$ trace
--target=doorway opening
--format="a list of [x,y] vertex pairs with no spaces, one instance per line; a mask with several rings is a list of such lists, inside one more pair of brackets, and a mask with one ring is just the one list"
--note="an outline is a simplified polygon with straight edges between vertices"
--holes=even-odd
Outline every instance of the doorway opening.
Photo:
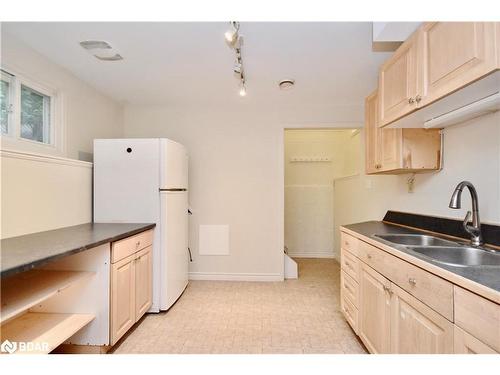
[[284,191],[285,203],[284,208],[285,278],[288,258],[334,258],[338,258],[338,250],[336,245],[335,222],[335,181],[341,178],[347,178],[359,174],[361,163],[361,142],[359,129],[285,129],[284,140]]

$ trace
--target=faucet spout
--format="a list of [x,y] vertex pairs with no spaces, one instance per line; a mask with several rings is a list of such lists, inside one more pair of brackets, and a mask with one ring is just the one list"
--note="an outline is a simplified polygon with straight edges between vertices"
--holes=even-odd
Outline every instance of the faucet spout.
[[[472,183],[468,181],[461,181],[456,187],[454,191],[450,200],[449,207],[453,209],[461,209],[461,195],[464,188],[467,187],[471,195],[472,205],[472,214],[469,210],[464,220],[463,224],[465,231],[471,235],[471,244],[474,246],[479,246],[484,243],[482,238],[481,225],[479,215],[479,210],[478,195],[476,190]],[[469,225],[469,221],[472,215],[472,225]]]

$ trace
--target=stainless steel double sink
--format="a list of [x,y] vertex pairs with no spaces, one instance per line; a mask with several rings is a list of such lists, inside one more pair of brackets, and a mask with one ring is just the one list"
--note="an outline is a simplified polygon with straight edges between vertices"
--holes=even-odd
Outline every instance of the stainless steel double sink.
[[478,267],[485,266],[500,267],[500,251],[495,252],[490,250],[463,245],[458,243],[427,235],[411,234],[375,234],[374,236],[391,243],[404,246],[407,249],[417,254],[430,259],[436,262],[456,267]]

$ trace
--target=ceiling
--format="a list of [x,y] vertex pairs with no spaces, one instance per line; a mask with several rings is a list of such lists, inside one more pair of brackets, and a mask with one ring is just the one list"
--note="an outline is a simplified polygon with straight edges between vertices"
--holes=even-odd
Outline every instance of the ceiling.
[[[355,23],[345,22],[312,23],[270,22],[241,22],[240,33],[244,36],[243,61],[247,79],[247,98],[238,97],[238,81],[233,74],[234,52],[225,44],[223,34],[229,27],[229,22],[196,22],[188,23],[172,22],[144,23],[140,22],[64,23],[57,22],[33,23],[2,23],[2,30],[18,38],[39,52],[114,99],[130,105],[158,105],[183,108],[227,108],[244,106],[249,109],[287,113],[293,117],[297,109],[311,113],[316,111],[325,113],[344,108],[362,108],[364,98],[376,87],[377,69],[390,54],[372,51],[372,24],[368,22]],[[80,41],[90,39],[105,40],[118,50],[125,60],[117,62],[100,62],[79,46]],[[279,91],[276,83],[283,78],[296,79],[296,85],[291,91]]]

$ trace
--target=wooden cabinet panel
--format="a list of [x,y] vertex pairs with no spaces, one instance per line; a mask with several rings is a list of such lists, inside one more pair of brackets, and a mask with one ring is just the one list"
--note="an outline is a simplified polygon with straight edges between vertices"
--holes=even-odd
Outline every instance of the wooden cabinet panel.
[[135,321],[137,321],[148,311],[152,304],[152,246],[150,246],[136,254],[135,265]]
[[453,325],[452,323],[394,284],[391,285],[391,352],[397,354],[434,354],[453,353]]
[[341,271],[341,296],[347,298],[357,309],[359,305],[359,288],[358,283],[342,270]]
[[356,238],[346,233],[342,232],[341,233],[341,248],[342,248],[348,251],[354,255],[358,255],[358,248],[359,240]]
[[361,262],[360,279],[360,287],[359,326],[359,336],[367,348],[372,353],[390,353],[390,295],[388,291],[391,285],[391,282],[365,264]]
[[495,350],[500,351],[500,305],[495,303],[475,294],[457,286],[454,286],[454,300],[455,324]]
[[417,61],[418,35],[419,34],[415,33],[399,47],[392,57],[387,60],[381,67],[379,71],[379,89],[378,93],[380,126],[383,126],[415,110],[417,107],[415,100],[417,93],[417,70],[418,66]]
[[151,245],[153,241],[153,230],[149,230],[138,234],[118,241],[112,244],[111,262],[114,263],[143,249]]
[[381,168],[380,159],[380,141],[379,137],[380,131],[378,127],[378,122],[377,118],[378,114],[378,96],[376,91],[365,99],[365,165],[367,174],[376,173]]
[[464,331],[460,328],[454,325],[454,354],[498,354],[497,352],[473,336]]
[[382,274],[400,287],[420,300],[451,321],[453,321],[453,284],[445,280],[407,262],[390,254],[367,243],[360,241],[359,251],[361,260]]
[[345,295],[341,297],[341,309],[348,323],[352,328],[357,335],[359,332],[359,320],[358,310]]
[[110,324],[111,334],[111,345],[115,344],[123,334],[127,332],[135,323],[135,255],[132,255],[116,263],[111,265],[111,320]]
[[358,276],[359,272],[359,263],[360,263],[357,257],[352,254],[344,249],[341,249],[341,269],[343,270],[356,281],[360,281]]
[[494,70],[497,66],[495,50],[494,23],[482,22],[434,22],[424,24],[421,28],[421,46],[420,50],[423,69],[422,74],[423,80],[421,93],[422,99],[421,106],[427,105],[448,94],[478,79]]

